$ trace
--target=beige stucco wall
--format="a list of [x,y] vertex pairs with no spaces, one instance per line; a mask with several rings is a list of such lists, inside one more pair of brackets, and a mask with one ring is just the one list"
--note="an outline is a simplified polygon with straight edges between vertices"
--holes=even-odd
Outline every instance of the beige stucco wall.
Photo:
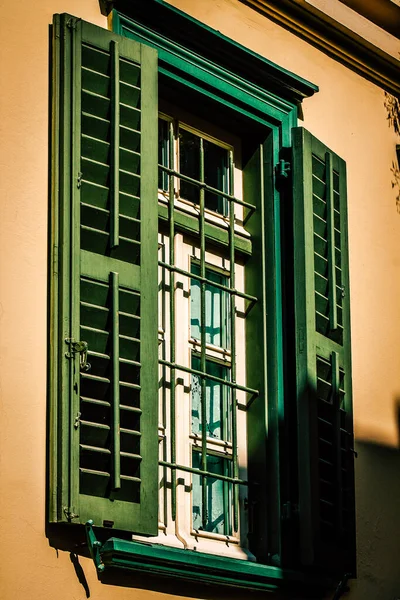
[[[304,125],[348,162],[348,178],[352,315],[354,403],[356,432],[360,454],[356,464],[358,514],[359,582],[352,584],[351,599],[392,600],[400,595],[400,529],[398,513],[400,494],[397,411],[400,400],[400,215],[397,211],[390,169],[395,156],[395,137],[387,125],[383,91],[235,0],[174,0],[173,4],[280,65],[320,85],[320,92],[304,103]],[[29,0],[2,3],[1,95],[0,293],[0,598],[18,600],[29,598],[79,600],[86,597],[67,553],[50,548],[44,532],[45,494],[46,371],[48,162],[48,27],[54,12],[69,12],[105,27],[106,19],[100,15],[97,0],[44,0],[34,3]],[[146,600],[170,598],[169,594],[99,584],[90,560],[79,558],[94,600]]]

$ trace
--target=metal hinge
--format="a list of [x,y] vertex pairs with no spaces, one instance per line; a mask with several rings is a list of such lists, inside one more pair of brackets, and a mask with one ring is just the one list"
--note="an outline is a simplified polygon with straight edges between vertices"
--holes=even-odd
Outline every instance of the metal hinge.
[[75,415],[74,424],[74,429],[78,429],[79,428],[81,413],[82,412],[78,412],[76,416]]
[[79,514],[77,514],[72,511],[69,508],[65,507],[64,509],[64,513],[68,520],[69,521],[73,520],[74,519],[79,518]]
[[68,28],[72,29],[76,29],[79,19],[75,17],[70,17],[67,22],[66,25]]
[[88,343],[85,341],[77,341],[72,338],[66,338],[65,342],[69,345],[70,351],[65,353],[66,358],[74,358],[75,354],[78,353],[80,354],[80,370],[84,371],[86,372],[90,370],[91,366],[87,361],[88,349]]

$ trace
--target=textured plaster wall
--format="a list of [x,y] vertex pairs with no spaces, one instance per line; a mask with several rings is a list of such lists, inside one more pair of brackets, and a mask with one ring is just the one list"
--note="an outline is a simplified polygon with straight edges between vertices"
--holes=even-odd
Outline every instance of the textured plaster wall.
[[[174,0],[175,5],[284,67],[320,85],[320,92],[304,103],[304,125],[347,161],[348,177],[352,303],[353,366],[355,420],[359,451],[357,478],[359,581],[351,586],[353,600],[393,600],[400,595],[400,530],[398,512],[400,497],[397,408],[400,397],[400,243],[400,216],[397,212],[390,171],[396,140],[387,126],[382,91],[235,0]],[[97,0],[44,0],[33,4],[28,0],[1,3],[2,10],[1,79],[4,90],[0,95],[1,166],[0,215],[0,451],[0,599],[82,600],[87,596],[73,569],[68,553],[50,548],[44,534],[45,494],[46,366],[48,163],[48,27],[54,12],[69,12],[106,27],[106,19],[100,15]],[[168,599],[169,594],[99,584],[90,560],[79,559],[92,595],[97,600],[137,600]]]

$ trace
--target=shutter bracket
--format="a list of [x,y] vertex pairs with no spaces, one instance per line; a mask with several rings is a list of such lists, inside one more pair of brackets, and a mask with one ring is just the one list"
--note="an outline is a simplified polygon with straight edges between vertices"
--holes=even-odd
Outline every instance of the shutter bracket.
[[90,553],[95,565],[98,572],[103,572],[105,568],[101,558],[100,551],[102,545],[100,541],[98,541],[93,530],[93,520],[88,520],[85,525],[87,543]]
[[65,341],[70,347],[70,351],[65,353],[65,356],[70,359],[74,358],[75,354],[79,352],[80,358],[80,370],[86,372],[91,369],[91,364],[87,362],[88,348],[88,343],[85,341],[77,341],[72,338],[66,338]]

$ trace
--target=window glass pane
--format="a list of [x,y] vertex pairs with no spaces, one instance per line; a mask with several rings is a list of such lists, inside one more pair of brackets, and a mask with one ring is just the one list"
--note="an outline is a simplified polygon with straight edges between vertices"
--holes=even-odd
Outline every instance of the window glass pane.
[[[202,524],[202,514],[203,510],[201,481],[202,477],[198,475],[193,475],[192,482],[192,510],[193,528],[197,530],[211,532],[224,535],[231,535],[231,524],[232,484],[212,477],[207,477],[207,503],[206,508],[207,520],[205,528]],[[207,454],[207,470],[212,473],[228,476],[231,476],[231,461],[218,456]],[[201,468],[201,455],[198,451],[193,451],[192,459],[194,468]]]
[[[205,291],[206,343],[221,347],[228,349],[230,346],[230,324],[229,301],[229,294],[208,282]],[[191,279],[191,336],[196,339],[201,340],[201,296],[200,298],[201,285],[200,281],[196,279]],[[225,286],[229,286],[229,279],[225,276],[210,269],[206,269],[206,278],[211,281]],[[200,266],[195,263],[192,267],[192,273],[200,276]]]
[[[221,383],[212,380],[206,379],[206,436],[211,438],[230,441],[231,437],[231,411],[230,388]],[[202,419],[201,394],[201,378],[196,375],[192,375],[191,388],[191,400],[192,432],[199,435],[203,433]],[[214,361],[206,360],[206,372],[211,375],[218,377],[225,380],[229,380],[229,369],[226,367]],[[192,368],[199,371],[201,368],[200,357],[192,356]]]
[[[163,119],[158,119],[158,164],[169,167],[169,134],[168,130],[169,122]],[[168,175],[161,169],[159,169],[158,180],[158,188],[164,191],[168,191],[169,187],[168,182]]]
[[[192,133],[183,129],[179,129],[179,150],[180,172],[185,175],[199,181],[200,177],[200,138]],[[199,187],[188,182],[181,180],[180,183],[180,196],[187,200],[199,204]]]
[[[207,140],[204,140],[204,169],[205,183],[210,186],[227,193],[229,190],[229,155],[227,150]],[[225,215],[227,214],[227,201],[222,197],[208,191],[206,191],[205,198],[205,206],[209,209]]]

